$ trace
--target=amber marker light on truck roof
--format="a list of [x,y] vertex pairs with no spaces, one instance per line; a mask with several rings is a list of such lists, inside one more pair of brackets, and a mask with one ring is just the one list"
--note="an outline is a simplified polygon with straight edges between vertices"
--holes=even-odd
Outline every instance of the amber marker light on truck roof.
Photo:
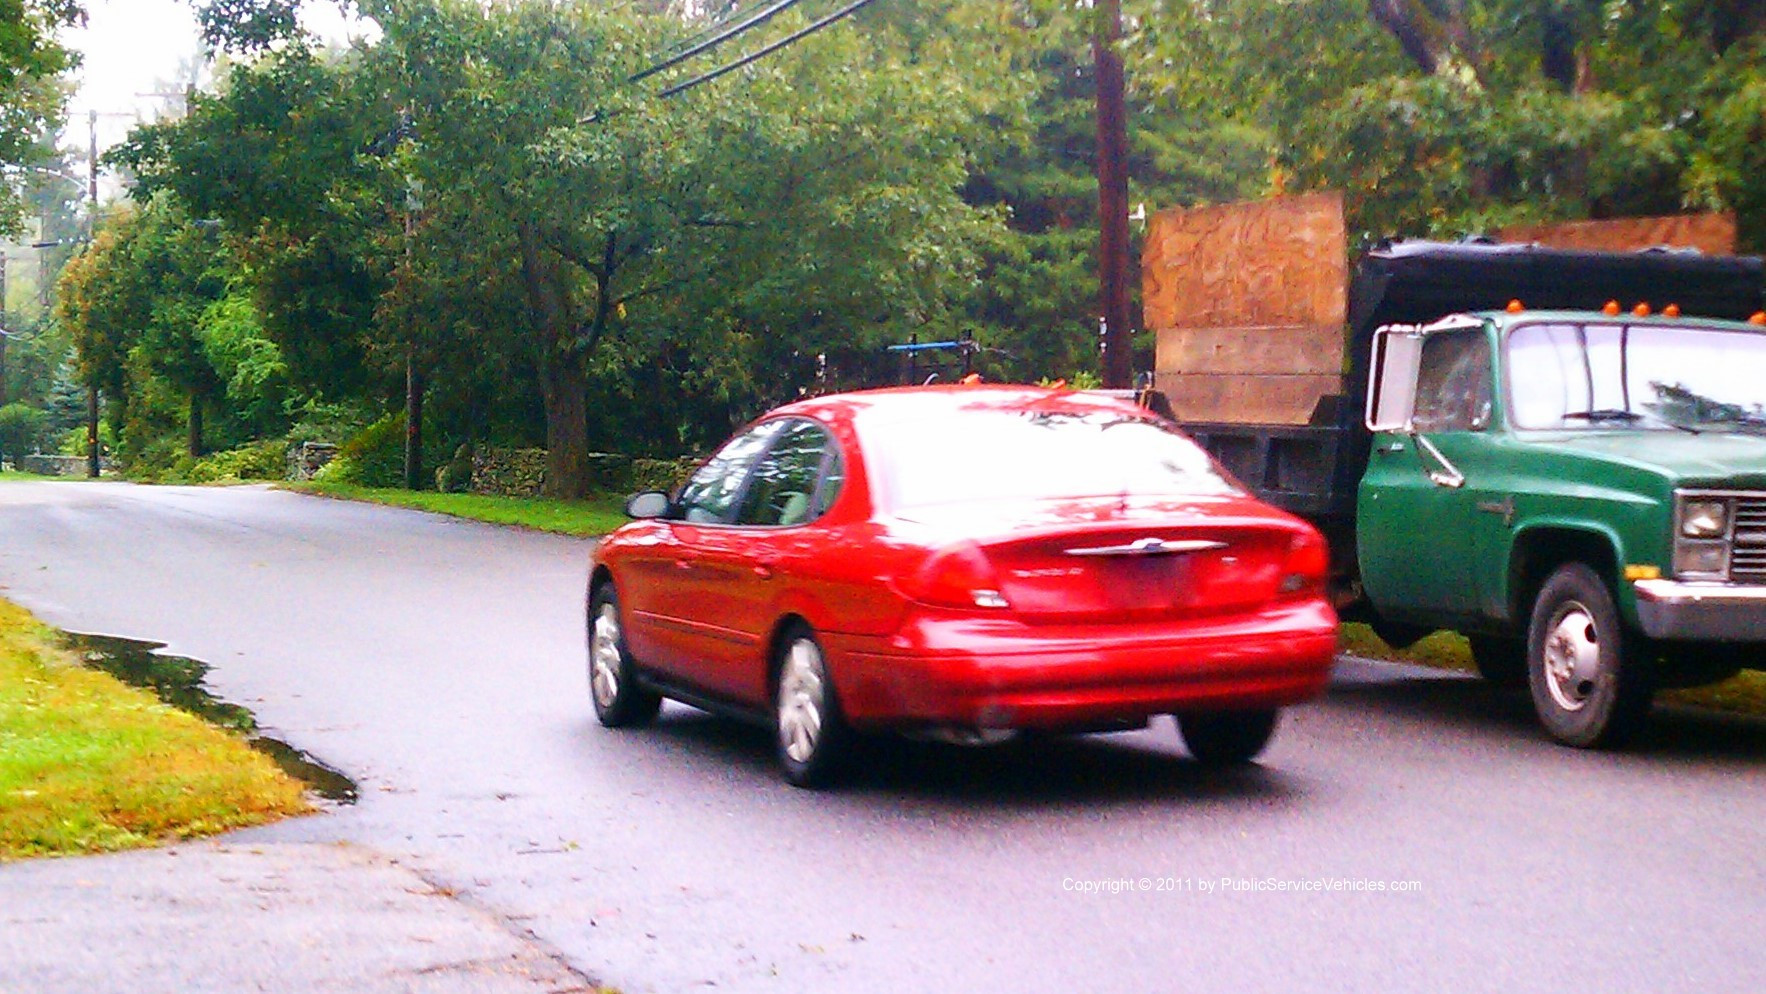
[[1662,310],[1662,316],[1670,318],[1678,318],[1681,314],[1681,308],[1676,304],[1671,303]]
[[1609,316],[1617,316],[1621,311],[1621,306],[1617,300],[1609,300],[1601,309],[1603,313]]
[[1761,325],[1766,326],[1766,311],[1759,311],[1750,316],[1748,322],[1755,325]]
[[1523,303],[1518,299],[1511,299],[1506,308],[1507,313],[1522,313],[1525,309]]
[[1651,313],[1650,305],[1646,302],[1640,302],[1633,310],[1633,314],[1638,317],[1648,317]]

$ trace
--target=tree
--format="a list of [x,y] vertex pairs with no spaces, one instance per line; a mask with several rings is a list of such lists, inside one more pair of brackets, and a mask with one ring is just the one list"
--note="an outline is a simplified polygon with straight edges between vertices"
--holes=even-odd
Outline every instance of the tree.
[[217,303],[228,295],[232,261],[212,231],[194,222],[170,194],[162,194],[133,210],[125,210],[108,219],[90,249],[69,265],[60,287],[58,319],[71,329],[85,383],[107,392],[113,400],[112,418],[124,439],[138,451],[144,440],[128,426],[145,422],[158,409],[168,406],[168,395],[178,397],[186,429],[184,452],[193,457],[204,453],[204,412],[222,396],[227,383],[217,370],[211,350],[221,350],[203,334]]
[[[33,162],[47,137],[55,131],[66,95],[57,78],[76,64],[76,58],[55,40],[58,29],[83,21],[83,9],[78,0],[0,0],[0,164],[10,166]],[[23,205],[13,183],[0,183],[0,236],[17,234]]]

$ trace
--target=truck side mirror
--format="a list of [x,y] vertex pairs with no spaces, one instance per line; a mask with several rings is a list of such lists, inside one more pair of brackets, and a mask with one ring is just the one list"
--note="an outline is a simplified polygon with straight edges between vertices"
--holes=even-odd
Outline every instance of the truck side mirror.
[[1414,326],[1395,325],[1378,329],[1374,336],[1367,401],[1366,426],[1373,432],[1411,432],[1415,407],[1417,384],[1424,335]]

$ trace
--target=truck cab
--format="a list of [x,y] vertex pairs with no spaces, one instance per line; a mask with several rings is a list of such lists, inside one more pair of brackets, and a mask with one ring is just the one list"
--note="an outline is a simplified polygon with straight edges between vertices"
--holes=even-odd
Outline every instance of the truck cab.
[[1466,632],[1483,675],[1498,683],[1527,685],[1546,729],[1570,745],[1598,745],[1621,739],[1641,722],[1656,687],[1700,684],[1766,662],[1766,328],[1762,324],[1653,314],[1645,304],[1632,311],[1528,311],[1519,302],[1504,311],[1456,315],[1425,325],[1388,324],[1374,333],[1366,415],[1371,454],[1356,494],[1356,549],[1367,598],[1387,623]]

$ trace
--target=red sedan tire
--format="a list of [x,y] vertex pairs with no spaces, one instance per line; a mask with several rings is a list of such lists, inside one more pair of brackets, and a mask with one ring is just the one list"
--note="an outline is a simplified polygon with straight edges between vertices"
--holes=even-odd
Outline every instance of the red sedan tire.
[[661,697],[641,686],[637,678],[635,662],[627,646],[620,617],[618,594],[612,582],[604,581],[594,588],[588,606],[588,673],[591,695],[597,718],[603,726],[612,728],[646,724],[652,720],[660,709]]
[[783,637],[775,662],[775,721],[777,752],[784,778],[794,786],[806,788],[826,787],[837,780],[851,754],[854,736],[845,719],[820,645],[806,625],[794,625]]
[[1273,735],[1278,721],[1279,710],[1199,712],[1176,715],[1181,735],[1191,755],[1202,765],[1217,767],[1240,765],[1252,762],[1266,747]]

